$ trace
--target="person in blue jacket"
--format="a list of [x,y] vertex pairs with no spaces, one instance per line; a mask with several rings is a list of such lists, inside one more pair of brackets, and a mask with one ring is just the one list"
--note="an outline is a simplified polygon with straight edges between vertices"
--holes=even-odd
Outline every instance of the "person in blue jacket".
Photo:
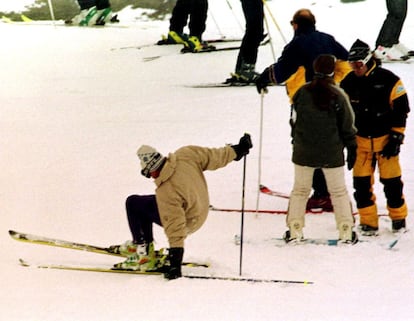
[[[335,56],[337,60],[335,75],[344,77],[347,73],[351,71],[347,62],[348,56],[348,51],[330,34],[318,31],[315,26],[316,20],[312,12],[308,9],[300,9],[294,14],[291,24],[294,30],[294,37],[284,48],[281,55],[276,62],[264,70],[260,76],[256,79],[256,86],[259,93],[263,90],[266,91],[269,84],[286,84],[289,96],[292,97],[295,93],[304,83],[312,80],[314,76],[313,63],[316,58],[321,54],[329,54]],[[330,199],[325,179],[321,170],[317,169],[314,173],[313,184],[314,193],[308,202],[307,209],[317,208],[321,208],[325,211],[332,211],[333,207]],[[335,77],[336,82],[342,80]],[[297,76],[302,73],[301,77]]]

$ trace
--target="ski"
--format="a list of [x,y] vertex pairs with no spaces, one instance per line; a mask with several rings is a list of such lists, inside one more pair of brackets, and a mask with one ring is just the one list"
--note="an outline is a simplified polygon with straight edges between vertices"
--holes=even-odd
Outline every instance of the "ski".
[[[275,191],[271,189],[266,186],[262,185],[260,185],[259,188],[261,193],[263,193],[267,195],[272,196],[288,199],[290,198],[290,196],[281,192]],[[332,213],[332,211],[324,211],[320,208],[313,208],[308,210],[307,209],[306,213],[318,214],[325,213]],[[383,213],[379,213],[378,216],[388,216],[388,215]],[[358,215],[358,212],[354,212],[351,214],[355,215],[353,216]]]
[[232,87],[248,87],[255,86],[255,83],[253,82],[248,83],[242,82],[220,82],[216,83],[204,83],[191,85],[187,85],[184,87],[193,88],[213,88]]
[[260,192],[265,194],[282,198],[289,199],[290,199],[290,195],[277,191],[272,190],[266,186],[261,184],[259,186]]
[[25,260],[20,258],[19,261],[20,265],[26,267],[33,267],[41,269],[51,269],[64,270],[79,271],[94,272],[115,273],[128,274],[149,275],[162,275],[162,272],[156,271],[142,271],[126,270],[111,268],[98,267],[86,266],[73,265],[53,264],[32,264]]
[[[165,42],[161,40],[156,43],[150,43],[141,45],[131,46],[127,46],[116,48],[111,48],[111,50],[119,50],[136,49],[138,50],[150,47],[163,46],[170,46],[183,45],[181,44],[173,44]],[[242,40],[238,38],[229,38],[223,37],[221,38],[215,38],[207,40],[205,41],[208,43],[224,43],[237,42]]]
[[[282,214],[286,215],[287,214],[287,210],[262,210],[248,209],[244,209],[244,212],[247,213],[266,214]],[[233,208],[221,208],[210,205],[209,209],[212,211],[223,212],[234,212],[239,213],[243,210],[239,209]]]
[[[196,52],[191,51],[188,47],[185,46],[181,51],[181,53],[196,53],[196,54],[209,52],[226,51],[236,50],[240,49],[240,45],[236,45],[238,46],[231,46],[221,47],[209,46],[204,49],[201,50]],[[260,43],[260,46],[263,46],[269,43],[270,43],[270,38],[268,38],[266,39]]]
[[[191,53],[196,54],[206,53],[217,52],[225,51],[238,50],[240,49],[240,45],[236,45],[238,46],[230,46],[220,47],[210,46],[202,50],[195,52],[189,50],[185,47],[181,50],[180,51],[181,54]],[[165,55],[160,55],[145,57],[142,60],[146,62],[155,60],[168,55],[169,57],[172,53]],[[260,45],[261,46],[268,44],[270,41],[269,39],[265,39]]]
[[409,64],[413,62],[414,60],[413,58],[414,56],[411,51],[408,54],[403,56],[399,59],[386,59],[382,60],[382,63],[386,63],[384,64],[391,63],[405,63]]
[[[36,235],[27,233],[23,233],[12,230],[9,230],[9,234],[13,239],[18,241],[49,246],[58,247],[74,250],[78,250],[95,253],[109,255],[124,257],[122,254],[115,252],[113,248],[107,247],[101,247],[88,244],[78,243]],[[183,266],[196,267],[203,267],[207,268],[210,266],[208,263],[186,262],[182,262]]]
[[[272,240],[275,244],[274,245],[278,247],[291,246],[296,246],[312,244],[313,245],[318,245],[335,246],[342,245],[339,241],[338,239],[334,239],[314,238],[308,238],[301,240],[297,242],[292,242],[288,243],[282,238],[272,238]],[[359,243],[360,242],[367,242],[364,240],[359,240],[358,243],[352,244],[342,244],[345,246],[354,245]]]
[[232,46],[220,47],[218,48],[214,46],[209,46],[197,52],[190,51],[192,50],[186,47],[182,48],[180,52],[183,54],[190,53],[198,54],[211,52],[228,51],[236,50],[240,49],[240,46]]
[[[224,51],[235,50],[239,49],[239,46],[223,47],[219,48],[212,46],[209,47],[203,50],[197,52],[193,52],[185,49],[185,47],[179,52],[182,54],[191,53],[196,54],[207,53]],[[142,61],[147,62],[162,58],[163,57],[168,56],[166,55],[154,55],[156,56],[152,56],[144,57]],[[175,55],[175,53],[171,53],[173,54],[167,54],[170,55]]]
[[[285,215],[289,212],[286,210],[262,210],[248,209],[244,209],[245,214],[246,213],[267,214],[278,214]],[[210,205],[210,210],[212,211],[225,212],[236,212],[240,213],[242,209],[230,208],[221,208]],[[307,210],[306,213],[309,214],[314,214],[333,213],[324,211],[321,209],[314,209],[310,210]]]
[[[112,273],[124,274],[147,275],[153,276],[158,275],[162,275],[163,273],[159,271],[141,271],[127,270],[108,268],[77,265],[51,264],[33,264],[23,259],[19,259],[20,265],[24,267],[29,267],[43,269],[53,269],[57,270],[78,271],[89,272]],[[276,283],[299,284],[313,284],[313,282],[307,281],[286,280],[270,279],[244,278],[246,277],[219,276],[209,275],[185,275],[185,274],[181,277],[190,279],[209,280],[236,281],[248,282],[257,283]]]
[[345,247],[350,246],[354,246],[362,243],[366,244],[367,243],[375,243],[380,246],[387,250],[391,250],[395,247],[399,240],[398,237],[394,239],[386,241],[384,240],[381,242],[373,242],[378,239],[376,237],[372,237],[369,239],[359,239],[357,243],[351,244],[346,244],[342,243],[337,239],[313,238],[307,238],[297,242],[291,242],[287,243],[283,238],[272,238],[271,241],[276,247],[294,246],[309,245],[335,246],[343,246]]
[[266,279],[250,278],[246,277],[218,276],[208,275],[210,276],[192,275],[184,275],[183,277],[191,279],[213,280],[230,281],[238,281],[254,283],[275,283],[296,284],[301,284],[305,285],[309,284],[313,284],[314,282],[304,280],[304,281],[289,280],[273,279]]

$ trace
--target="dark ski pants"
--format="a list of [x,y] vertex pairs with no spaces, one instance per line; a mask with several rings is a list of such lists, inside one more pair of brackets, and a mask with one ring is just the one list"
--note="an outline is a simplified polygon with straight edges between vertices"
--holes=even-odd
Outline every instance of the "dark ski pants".
[[178,33],[183,33],[184,28],[187,24],[188,19],[189,17],[189,28],[190,36],[195,36],[202,40],[202,35],[206,28],[206,23],[208,7],[208,0],[177,0],[176,4],[173,10],[171,19],[170,20],[170,31],[174,31]]
[[378,37],[376,41],[376,47],[380,45],[386,47],[391,47],[395,44],[398,44],[400,35],[407,13],[407,0],[386,0],[386,2],[388,13],[380,31]]
[[312,189],[313,187],[314,192],[313,196],[317,198],[325,197],[330,195],[328,191],[326,180],[323,171],[319,168],[315,170],[313,176]]
[[264,37],[263,33],[264,33],[263,21],[264,17],[263,3],[262,0],[241,0],[241,3],[246,22],[245,33],[241,45],[237,61],[236,70],[237,72],[243,63],[250,64],[255,64],[257,60],[258,48],[260,44]]
[[78,0],[79,5],[81,10],[88,9],[94,6],[96,6],[97,10],[105,9],[106,8],[110,7],[110,5],[109,0]]
[[78,4],[79,4],[81,10],[89,9],[90,8],[94,6],[96,6],[96,0],[78,0]]
[[146,243],[147,245],[153,241],[153,223],[162,226],[157,206],[156,199],[155,195],[132,195],[127,198],[126,203],[126,209],[129,226],[132,236],[134,242],[140,244]]

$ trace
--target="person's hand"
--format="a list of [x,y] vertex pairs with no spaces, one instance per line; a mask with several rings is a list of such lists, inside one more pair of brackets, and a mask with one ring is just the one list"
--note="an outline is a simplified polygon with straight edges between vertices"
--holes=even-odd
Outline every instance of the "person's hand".
[[392,157],[397,156],[400,152],[400,146],[403,142],[404,138],[404,134],[399,133],[397,132],[391,131],[389,135],[389,140],[388,142],[380,153],[382,157],[386,157],[388,159]]
[[270,82],[269,73],[269,68],[266,68],[257,78],[255,82],[256,83],[256,87],[259,94],[266,93],[268,92],[267,87]]
[[347,147],[347,157],[346,162],[347,160],[347,166],[348,170],[351,170],[354,166],[356,160],[357,154],[357,146],[351,146]]
[[233,145],[231,146],[234,150],[235,151],[237,156],[236,157],[234,160],[238,161],[248,154],[250,149],[253,147],[250,135],[246,133],[245,133],[243,137],[241,137],[238,145]]

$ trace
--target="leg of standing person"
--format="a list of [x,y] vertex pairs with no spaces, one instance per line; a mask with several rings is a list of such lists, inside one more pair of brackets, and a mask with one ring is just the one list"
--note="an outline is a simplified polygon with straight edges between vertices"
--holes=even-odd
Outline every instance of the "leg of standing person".
[[234,74],[233,75],[238,81],[243,80],[247,82],[253,82],[257,78],[258,74],[255,70],[256,61],[257,61],[258,50],[260,43],[264,38],[264,28],[263,24],[264,16],[263,4],[262,0],[241,0],[242,7],[246,22],[245,31],[238,55]]
[[384,192],[387,202],[387,207],[392,223],[392,231],[398,231],[406,227],[406,222],[405,220],[408,214],[408,210],[406,204],[403,193],[403,183],[401,179],[401,168],[399,162],[399,157],[395,156],[388,159],[385,157],[380,157],[378,161],[380,176],[380,181],[384,187]]
[[345,181],[344,167],[338,167],[334,168],[324,168],[323,170],[330,195],[331,195],[337,228],[339,232],[339,240],[346,242],[356,242],[357,238],[355,233],[353,233],[354,219],[352,213],[352,207]]
[[96,0],[96,4],[97,10],[96,20],[95,24],[98,25],[104,25],[108,22],[111,21],[112,15],[112,11],[111,6],[109,0]]
[[190,6],[190,13],[189,28],[190,34],[189,32],[190,37],[193,36],[197,37],[202,42],[202,35],[206,28],[206,24],[208,8],[208,0],[192,0]]
[[329,212],[333,210],[333,208],[329,192],[328,191],[326,180],[323,171],[320,169],[315,169],[312,183],[312,187],[314,191],[313,195],[309,199],[307,203],[307,210],[311,210],[310,211],[318,209]]
[[378,235],[378,217],[376,201],[376,197],[373,190],[374,182],[374,176],[376,160],[376,154],[368,151],[362,151],[358,148],[357,153],[357,158],[353,170],[353,175],[354,197],[359,214],[360,224],[360,229],[362,234],[367,236]]
[[94,9],[96,12],[96,0],[78,0],[78,3],[80,8],[80,12],[75,17],[65,20],[65,24],[71,25],[70,24],[76,25],[80,25],[85,19],[88,15],[88,13],[92,12]]
[[294,164],[294,185],[290,197],[288,210],[288,214],[286,220],[287,225],[289,229],[285,234],[284,238],[288,242],[294,240],[300,241],[303,237],[303,232],[302,230],[305,225],[305,221],[306,203],[309,195],[311,191],[312,180],[314,168],[303,166],[298,165]]
[[202,41],[202,35],[206,28],[206,23],[208,7],[208,0],[192,0],[190,6],[190,18],[189,25],[190,35],[188,39],[187,44],[185,44],[187,50],[194,53],[202,51],[208,48],[213,50],[214,46],[209,46],[207,42]]
[[188,35],[184,33],[184,29],[187,24],[189,15],[190,15],[191,0],[177,0],[172,12],[172,17],[171,15],[170,22],[169,31],[167,36],[162,36],[161,40],[156,43],[159,45],[178,44],[182,44],[186,45],[188,39]]
[[408,50],[399,42],[400,35],[407,15],[407,11],[408,7],[407,0],[387,0],[386,3],[388,13],[381,28],[376,41],[376,49],[375,53],[378,58],[383,59],[388,59],[390,60],[397,59],[408,54]]
[[187,24],[188,19],[190,12],[191,0],[177,0],[175,7],[173,8],[172,15],[170,19],[170,26],[169,30],[175,32],[179,34],[183,34],[184,33],[184,29]]

